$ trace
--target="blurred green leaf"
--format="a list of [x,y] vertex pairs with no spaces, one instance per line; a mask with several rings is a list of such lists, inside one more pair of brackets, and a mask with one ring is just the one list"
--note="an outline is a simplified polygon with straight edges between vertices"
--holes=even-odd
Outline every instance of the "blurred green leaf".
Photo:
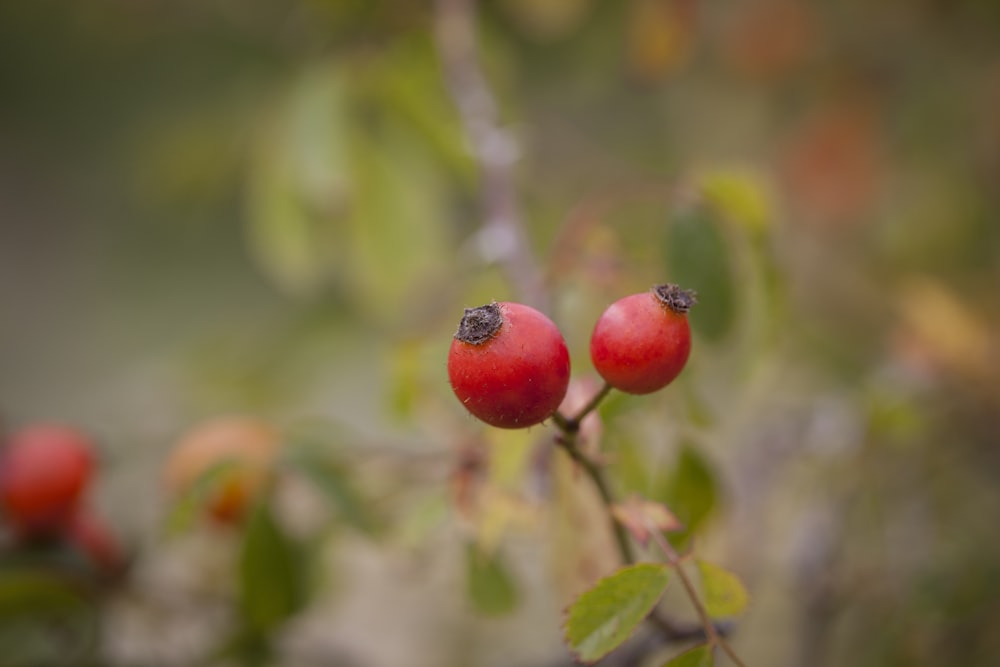
[[661,666],[663,667],[713,667],[714,660],[711,648],[706,645],[701,645],[688,650],[676,656]]
[[97,608],[90,604],[83,592],[76,584],[56,575],[20,568],[0,570],[0,660],[5,667],[33,667],[84,663],[96,647],[99,617]]
[[379,529],[379,523],[370,508],[370,504],[357,489],[350,469],[333,459],[319,447],[305,446],[291,449],[286,460],[309,479],[326,497],[342,519],[355,528],[369,535],[375,535]]
[[265,632],[274,630],[300,609],[305,601],[305,578],[303,558],[298,547],[275,520],[267,504],[260,504],[255,508],[250,517],[244,533],[239,567],[240,595],[240,610],[247,625],[256,631]]
[[593,7],[593,0],[502,0],[499,4],[522,30],[537,39],[546,41],[564,37],[577,27],[586,17]]
[[664,247],[670,281],[696,291],[698,295],[698,303],[689,316],[693,329],[706,339],[716,341],[723,337],[732,328],[735,312],[735,291],[733,273],[731,268],[732,258],[720,227],[722,221],[705,207],[698,207],[677,212],[665,230]]
[[751,169],[731,169],[715,169],[702,174],[699,180],[705,198],[730,219],[744,226],[756,234],[763,232],[768,228],[774,215],[774,206],[760,174]]
[[165,522],[166,533],[171,536],[176,535],[190,529],[203,513],[207,500],[220,481],[238,465],[235,461],[223,461],[209,467],[197,477],[195,481],[175,499]]
[[366,71],[363,80],[382,108],[405,122],[409,129],[425,141],[433,156],[471,184],[475,170],[472,155],[467,146],[459,117],[445,87],[439,57],[434,44],[429,40],[409,40],[380,59],[376,66]]
[[640,563],[622,569],[598,582],[596,586],[582,594],[569,608],[565,629],[565,638],[570,648],[581,662],[590,663],[602,658],[628,639],[655,606],[666,589],[670,578],[670,569],[666,564]]
[[335,64],[325,63],[306,70],[293,85],[272,117],[263,124],[251,159],[247,196],[247,231],[252,252],[260,267],[280,286],[294,294],[308,294],[320,288],[335,272],[344,255],[344,224],[354,188],[349,160],[352,132],[356,131],[349,112],[352,92],[342,68]]
[[447,183],[442,177],[440,164],[416,143],[412,133],[393,122],[385,122],[378,133],[358,139],[351,164],[357,181],[357,198],[350,217],[350,285],[355,302],[380,320],[397,323],[417,314],[430,297],[429,289],[450,277],[453,259],[447,224],[449,217],[446,207]]
[[655,499],[666,504],[684,525],[684,530],[669,536],[670,541],[676,546],[685,544],[699,529],[714,510],[718,502],[719,491],[713,470],[695,447],[690,444],[684,444],[681,448],[672,470],[656,488]]
[[714,618],[729,617],[741,614],[745,609],[748,603],[749,597],[744,585],[736,575],[718,566],[699,559],[696,563],[700,575],[704,605],[709,615]]
[[447,523],[452,516],[453,507],[450,498],[446,496],[443,489],[437,488],[431,493],[427,493],[411,500],[405,504],[403,515],[393,522],[393,526],[399,544],[405,548],[415,548],[434,544],[429,538],[434,531]]
[[623,492],[644,495],[649,493],[653,479],[653,468],[649,464],[649,453],[635,439],[627,434],[624,429],[617,429],[604,435],[608,450],[614,452],[615,464],[607,469],[614,476]]
[[516,585],[499,556],[496,552],[488,554],[474,544],[469,544],[466,550],[467,591],[474,608],[481,614],[492,616],[507,614],[515,609],[519,601]]
[[0,617],[73,609],[83,606],[85,602],[78,588],[62,578],[54,575],[17,568],[0,571]]

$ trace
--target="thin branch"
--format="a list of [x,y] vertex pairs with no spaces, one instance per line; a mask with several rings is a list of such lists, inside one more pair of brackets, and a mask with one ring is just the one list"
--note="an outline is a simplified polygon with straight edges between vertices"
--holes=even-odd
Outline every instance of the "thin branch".
[[517,143],[507,130],[500,127],[496,101],[479,63],[475,21],[475,2],[471,0],[437,0],[435,16],[436,41],[450,94],[457,109],[482,178],[482,201],[484,218],[478,239],[480,252],[488,259],[499,263],[522,300],[545,311],[547,299],[541,271],[530,247],[517,197],[513,167],[520,153]]
[[[578,446],[579,431],[582,420],[595,409],[613,388],[606,382],[599,391],[571,419],[557,412],[552,418],[561,432],[556,441],[581,468],[597,489],[611,524],[616,543],[623,563],[627,565],[635,562],[635,555],[626,529],[613,516],[611,510],[616,501],[600,464],[586,455]],[[723,638],[729,629],[714,624],[708,615],[692,583],[680,566],[680,557],[658,529],[651,527],[650,531],[678,573],[687,592],[698,612],[701,625],[682,625],[654,610],[647,620],[658,632],[661,637],[669,641],[680,641],[694,639],[705,640],[718,645],[741,667],[745,667]]]
[[615,500],[601,467],[582,452],[577,445],[577,431],[565,431],[556,441],[580,467],[593,483],[599,494],[607,512],[622,561],[626,564],[634,562],[635,558],[630,540],[625,529],[611,514],[610,509],[615,504]]
[[651,526],[650,532],[658,547],[662,550],[679,577],[691,602],[695,609],[710,644],[719,646],[722,651],[739,667],[747,667],[744,663],[718,631],[710,617],[698,593],[686,571],[684,570],[681,557],[660,531]]
[[602,400],[609,394],[612,389],[611,385],[605,382],[600,391],[591,398],[589,402],[585,405],[572,417],[566,417],[558,412],[553,415],[553,419],[559,428],[565,433],[569,434],[578,432],[584,418],[596,409]]
[[[513,166],[519,155],[517,143],[509,133],[500,126],[496,101],[479,63],[474,0],[437,0],[435,16],[436,41],[450,94],[457,109],[482,178],[482,202],[484,218],[478,238],[481,254],[500,265],[522,300],[543,310],[547,309],[545,278],[531,250],[517,196]],[[606,384],[573,418],[557,413],[552,418],[562,435],[556,441],[588,476],[598,491],[610,521],[621,558],[626,564],[635,562],[635,555],[626,530],[610,513],[615,500],[601,466],[578,448],[579,429],[583,418],[593,411],[612,389]],[[724,649],[739,667],[744,667],[712,623],[685,573],[677,566],[687,590],[699,611],[704,628],[682,628],[654,611],[649,620],[664,638],[677,640],[704,636]]]

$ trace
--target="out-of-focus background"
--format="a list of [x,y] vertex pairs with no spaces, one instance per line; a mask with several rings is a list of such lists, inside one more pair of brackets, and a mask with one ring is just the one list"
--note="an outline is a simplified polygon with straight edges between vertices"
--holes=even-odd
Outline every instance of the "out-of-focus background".
[[[100,472],[89,499],[120,537],[131,559],[125,576],[66,605],[17,554],[0,579],[0,664],[163,665],[554,666],[568,663],[559,635],[563,606],[609,558],[585,479],[537,456],[549,431],[496,432],[467,417],[448,388],[444,359],[463,307],[522,298],[503,269],[504,237],[484,231],[482,161],[472,156],[460,113],[441,58],[456,2],[172,0],[39,1],[0,4],[0,429],[51,420],[76,425],[100,443]],[[593,375],[587,351],[590,327],[608,302],[667,279],[698,289],[692,360],[679,382],[652,397],[613,397],[602,410],[602,442],[618,487],[672,503],[697,529],[696,548],[740,575],[753,597],[731,636],[734,647],[752,665],[988,665],[1000,661],[1000,336],[1000,4],[991,0],[832,2],[797,0],[497,0],[477,4],[473,47],[509,141],[514,200],[545,285],[545,309],[565,332],[582,392]],[[240,533],[199,524],[171,532],[162,469],[173,444],[193,423],[232,412],[255,415],[318,441],[353,488],[334,511],[310,485],[292,479],[276,493],[280,524],[310,553],[305,600],[253,641],[239,642],[240,583],[232,580]],[[681,619],[693,616],[681,597],[664,604]],[[368,509],[380,528],[365,529]]]

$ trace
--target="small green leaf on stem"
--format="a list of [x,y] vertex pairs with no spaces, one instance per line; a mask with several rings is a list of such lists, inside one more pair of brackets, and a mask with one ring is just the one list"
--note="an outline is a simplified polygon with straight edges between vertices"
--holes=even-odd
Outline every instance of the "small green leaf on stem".
[[706,644],[694,647],[678,655],[664,663],[662,667],[713,667],[714,661],[712,651],[710,646]]
[[705,607],[709,615],[714,618],[737,616],[744,611],[748,603],[749,596],[743,584],[736,575],[716,565],[698,559],[696,563],[700,575]]
[[630,637],[655,606],[663,594],[670,579],[670,567],[664,564],[641,563],[621,569],[598,582],[596,586],[585,592],[570,606],[564,630],[566,642],[579,660],[587,664],[595,662],[612,651]]

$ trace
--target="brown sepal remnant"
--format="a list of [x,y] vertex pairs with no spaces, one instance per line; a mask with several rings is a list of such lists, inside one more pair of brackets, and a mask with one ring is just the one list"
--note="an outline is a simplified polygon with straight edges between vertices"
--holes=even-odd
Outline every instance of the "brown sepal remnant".
[[504,322],[501,309],[497,302],[474,308],[466,308],[458,329],[454,337],[459,340],[474,345],[480,345],[494,336],[499,330]]
[[684,289],[675,284],[666,283],[654,286],[652,290],[656,297],[666,306],[676,313],[687,313],[693,305],[697,304],[697,294],[692,290]]

